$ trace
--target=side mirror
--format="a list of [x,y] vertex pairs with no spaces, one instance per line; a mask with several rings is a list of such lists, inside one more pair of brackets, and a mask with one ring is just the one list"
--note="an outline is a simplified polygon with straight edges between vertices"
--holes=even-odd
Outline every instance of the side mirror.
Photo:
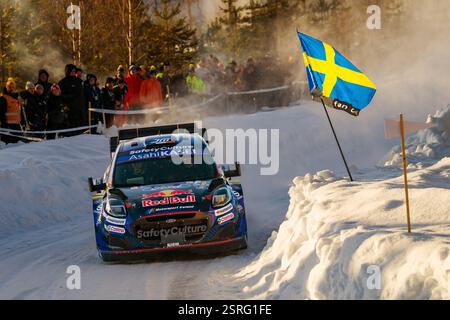
[[239,177],[241,176],[241,168],[240,163],[236,162],[235,164],[231,165],[222,165],[222,169],[226,178]]
[[98,179],[88,178],[88,183],[90,192],[98,192],[106,190],[106,183],[102,180],[104,179]]

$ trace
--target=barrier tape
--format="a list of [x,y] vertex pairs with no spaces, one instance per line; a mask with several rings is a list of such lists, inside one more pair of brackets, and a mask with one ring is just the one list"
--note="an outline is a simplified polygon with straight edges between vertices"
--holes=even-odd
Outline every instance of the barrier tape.
[[[148,109],[138,110],[133,110],[123,111],[115,110],[101,109],[89,108],[89,111],[102,114],[123,115],[133,115],[152,114],[166,111],[170,111],[172,109],[169,107],[161,107],[159,108]],[[220,94],[206,101],[196,105],[190,106],[188,107],[193,109],[202,107],[218,99],[224,95]]]
[[104,114],[121,115],[134,115],[151,114],[170,110],[170,107],[163,107],[159,108],[149,109],[137,110],[133,110],[123,111],[117,110],[101,109],[89,108],[88,110],[92,112]]
[[15,137],[15,138],[27,140],[36,142],[40,142],[44,140],[45,139],[37,138],[22,136],[14,135],[4,132],[0,132],[0,135],[11,137]]
[[[193,109],[203,107],[215,101],[224,96],[231,96],[246,95],[262,93],[268,93],[272,92],[285,90],[291,87],[291,85],[282,86],[273,88],[263,89],[248,91],[236,92],[232,92],[222,93],[215,96],[206,101],[196,105],[188,106]],[[101,109],[89,108],[89,111],[97,113],[105,114],[120,115],[133,115],[152,114],[165,111],[170,111],[170,107],[160,107],[160,108],[137,110],[131,110],[125,111],[115,110]]]
[[194,109],[196,108],[200,108],[205,106],[224,96],[224,94],[220,94],[202,103],[192,106],[189,107]]
[[291,85],[284,85],[286,86],[282,86],[273,88],[254,90],[250,91],[236,92],[229,92],[225,94],[228,95],[234,95],[232,96],[241,95],[246,95],[262,93],[267,93],[272,92],[285,90],[291,87],[289,86]]
[[9,129],[0,128],[0,132],[13,133],[30,134],[52,134],[73,132],[91,129],[95,128],[99,128],[98,127],[97,125],[93,126],[87,126],[74,128],[58,130],[44,131],[25,131]]

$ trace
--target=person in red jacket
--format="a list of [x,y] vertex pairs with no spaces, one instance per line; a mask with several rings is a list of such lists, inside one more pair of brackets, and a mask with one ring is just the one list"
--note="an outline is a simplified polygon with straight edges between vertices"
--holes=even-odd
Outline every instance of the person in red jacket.
[[139,72],[139,68],[135,65],[131,65],[129,71],[129,73],[125,79],[128,88],[128,92],[125,96],[125,109],[129,109],[136,105],[140,103],[140,91],[143,80],[142,79]]
[[[141,86],[143,81],[140,73],[139,67],[133,64],[129,67],[129,72],[125,80],[128,90],[125,96],[124,103],[124,107],[123,111],[133,110],[138,108],[140,103],[140,92]],[[119,123],[122,122],[122,126],[126,122],[133,122],[137,120],[140,116],[127,116],[125,115],[120,117]]]
[[161,106],[163,102],[162,92],[162,88],[160,83],[156,77],[156,70],[151,70],[147,79],[143,81],[140,91],[140,99],[141,103],[145,105],[145,107],[150,108],[156,108]]

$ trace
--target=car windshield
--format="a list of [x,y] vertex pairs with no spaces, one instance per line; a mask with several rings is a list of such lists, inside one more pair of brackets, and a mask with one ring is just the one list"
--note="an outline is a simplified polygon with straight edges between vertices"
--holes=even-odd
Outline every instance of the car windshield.
[[182,164],[178,165],[173,162],[171,157],[157,158],[121,163],[116,166],[114,173],[113,183],[116,188],[120,188],[144,185],[162,184],[166,183],[190,181],[205,180],[210,180],[216,178],[218,174],[214,163],[210,164],[204,161],[200,164]]

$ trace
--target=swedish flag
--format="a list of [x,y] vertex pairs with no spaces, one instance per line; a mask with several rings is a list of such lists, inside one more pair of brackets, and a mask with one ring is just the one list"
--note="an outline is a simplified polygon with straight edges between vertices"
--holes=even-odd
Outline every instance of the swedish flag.
[[369,105],[373,98],[377,89],[374,83],[364,74],[348,60],[335,49],[327,43],[320,41],[302,33],[297,32],[304,52],[303,55],[305,63],[310,90],[314,97],[323,99],[328,106],[345,111],[355,116],[359,115],[360,111]]

